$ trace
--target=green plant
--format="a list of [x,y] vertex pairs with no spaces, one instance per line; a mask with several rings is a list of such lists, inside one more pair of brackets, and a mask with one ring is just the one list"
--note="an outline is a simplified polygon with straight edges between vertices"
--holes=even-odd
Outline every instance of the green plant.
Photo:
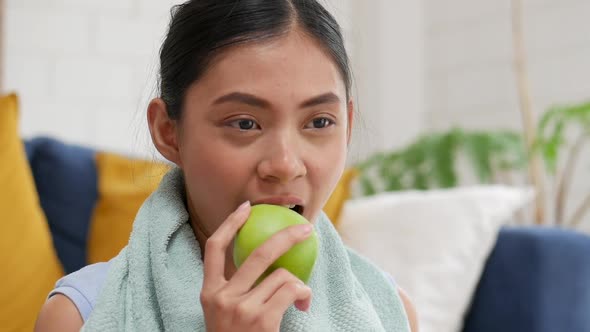
[[569,220],[565,220],[566,203],[568,202],[568,191],[572,181],[584,175],[576,175],[575,169],[579,161],[584,145],[590,138],[590,102],[580,104],[554,107],[543,114],[536,128],[537,135],[529,154],[524,134],[511,130],[468,131],[456,128],[440,133],[432,133],[421,136],[406,148],[377,154],[357,165],[362,195],[369,196],[380,192],[417,189],[421,190],[459,186],[461,176],[465,175],[460,163],[464,160],[467,170],[474,174],[480,183],[512,183],[508,176],[515,174],[530,181],[530,161],[536,157],[541,157],[545,164],[546,173],[542,176],[554,182],[555,194],[553,203],[555,208],[554,222],[561,225],[576,226],[590,209],[590,192],[573,211]]
[[[538,135],[535,145],[535,152],[541,154],[545,162],[546,168],[549,174],[554,179],[556,191],[555,198],[555,221],[559,224],[578,225],[585,213],[590,209],[590,194],[585,197],[582,202],[574,211],[570,220],[566,222],[565,217],[565,209],[568,196],[568,191],[575,173],[575,167],[578,162],[584,144],[590,137],[590,101],[582,104],[553,107],[544,114],[539,123],[537,131]],[[571,132],[576,136],[572,142]]]
[[524,169],[527,161],[524,142],[520,134],[509,130],[495,131],[467,131],[456,128],[442,133],[426,134],[404,149],[377,154],[356,166],[360,169],[359,179],[363,195],[368,196],[384,191],[392,191],[414,189],[424,190],[437,187],[444,188],[457,186],[459,179],[458,161],[463,155],[480,182],[485,183],[497,182],[502,175],[508,171]]

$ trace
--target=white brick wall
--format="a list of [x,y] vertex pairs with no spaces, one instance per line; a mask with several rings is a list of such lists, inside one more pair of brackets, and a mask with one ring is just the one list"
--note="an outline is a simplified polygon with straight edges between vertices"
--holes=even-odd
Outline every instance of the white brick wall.
[[152,152],[151,147],[145,139],[146,132],[144,114],[147,102],[154,92],[157,52],[164,35],[171,5],[182,1],[138,0],[6,0],[5,32],[4,83],[6,89],[17,91],[21,98],[21,132],[23,136],[50,135],[72,142],[132,154],[146,155]]
[[[68,8],[81,11],[90,13],[98,11],[101,12],[107,12],[111,13],[114,11],[130,12],[134,9],[136,5],[136,1],[130,0],[85,0],[81,1],[77,0],[49,0],[49,2],[54,4],[57,8]],[[41,1],[30,0],[26,0],[29,2],[36,3]],[[20,0],[13,1],[20,1]]]
[[6,46],[9,53],[25,53],[42,52],[46,54],[67,54],[78,55],[87,53],[90,46],[90,34],[89,17],[85,14],[70,10],[45,9],[10,7],[11,2],[8,2],[8,9],[6,14],[7,26]]
[[[428,125],[435,127],[447,127],[454,123],[461,124],[469,116],[477,117],[496,122],[496,113],[512,114],[514,118],[504,117],[506,126],[519,126],[518,99],[512,67],[512,40],[510,20],[510,0],[479,1],[465,0],[450,0],[444,1],[426,0],[426,84]],[[546,0],[525,0],[525,34],[534,107],[538,114],[554,103],[577,102],[590,98],[590,82],[587,78],[590,73],[590,21],[586,18],[590,10],[590,2],[583,0],[550,1]]]
[[[512,46],[510,0],[425,0],[426,77],[425,89],[426,97],[426,128],[441,129],[456,125],[471,128],[508,128],[521,129],[521,120],[514,73],[512,67]],[[529,62],[528,66],[534,112],[538,116],[551,105],[565,103],[575,103],[590,100],[590,22],[587,17],[590,11],[590,1],[584,0],[553,1],[549,0],[524,0],[524,14],[525,44]],[[570,206],[590,191],[587,181],[574,181]],[[579,174],[586,175],[589,161],[582,161]],[[590,230],[590,217],[587,217],[586,228]]]
[[352,45],[352,63],[356,81],[356,91],[360,117],[356,123],[351,152],[351,160],[359,160],[375,152],[397,148],[406,144],[415,137],[423,129],[424,101],[424,41],[422,0],[393,1],[389,0],[352,1],[353,20],[349,35]]

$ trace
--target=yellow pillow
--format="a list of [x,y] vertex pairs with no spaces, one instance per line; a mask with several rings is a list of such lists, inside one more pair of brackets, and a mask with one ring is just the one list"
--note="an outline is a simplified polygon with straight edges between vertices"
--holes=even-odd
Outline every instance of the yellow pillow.
[[157,187],[169,167],[165,164],[141,160],[135,160],[114,154],[99,152],[96,157],[98,176],[98,200],[90,226],[88,242],[88,263],[105,262],[117,255],[127,244],[135,217],[142,204]]
[[323,210],[333,223],[335,227],[338,227],[339,219],[344,202],[350,197],[350,189],[351,183],[359,172],[354,168],[347,168],[344,172],[340,180],[329,199],[325,205]]
[[64,272],[56,255],[48,225],[40,204],[31,170],[26,157],[24,146],[18,132],[18,100],[16,95],[12,94],[7,96],[0,96],[0,254],[0,263],[3,271],[0,286],[0,327],[4,330],[32,331],[37,315],[47,296]]

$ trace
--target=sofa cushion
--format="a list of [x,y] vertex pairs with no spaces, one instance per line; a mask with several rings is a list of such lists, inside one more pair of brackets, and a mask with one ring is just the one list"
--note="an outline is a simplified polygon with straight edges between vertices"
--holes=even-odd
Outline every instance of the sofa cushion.
[[353,168],[347,168],[344,172],[324,207],[323,210],[335,226],[338,227],[341,213],[343,207],[345,202],[350,198],[351,190],[351,184],[353,180],[354,180],[358,173],[357,169]]
[[26,156],[24,147],[18,132],[18,121],[17,98],[14,94],[0,98],[0,161],[0,222],[0,261],[3,272],[0,287],[0,325],[3,330],[32,331],[36,317],[47,296],[57,280],[64,274],[55,252],[46,220],[40,205],[33,178]]
[[44,137],[39,137],[26,142],[29,160],[34,176],[42,207],[47,218],[53,237],[53,242],[66,273],[71,273],[85,266],[87,253],[86,249],[89,225],[98,194],[97,187],[97,175],[94,150],[76,145],[67,144],[55,139]]
[[166,164],[130,158],[112,153],[98,152],[96,156],[96,163],[98,171],[98,186],[99,196],[95,211],[92,217],[90,233],[88,239],[88,263],[107,261],[118,254],[121,249],[127,244],[137,212],[145,200],[157,187],[160,181],[169,168]]
[[564,331],[590,332],[590,288],[588,284],[590,277],[590,237],[571,231],[556,228],[510,227],[501,231],[496,245],[488,261],[482,278],[479,283],[475,297],[465,323],[465,332],[487,332],[496,331],[511,332],[530,331],[541,332]]

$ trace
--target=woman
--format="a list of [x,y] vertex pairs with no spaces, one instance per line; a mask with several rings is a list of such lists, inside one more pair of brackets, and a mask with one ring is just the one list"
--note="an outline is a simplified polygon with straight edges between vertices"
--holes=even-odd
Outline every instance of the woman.
[[[416,331],[415,312],[407,298],[383,272],[343,246],[321,211],[343,172],[353,120],[353,102],[351,98],[351,74],[339,26],[328,12],[314,0],[193,0],[174,8],[169,30],[160,52],[160,96],[149,103],[147,117],[152,141],[159,152],[178,167],[166,176],[157,192],[145,202],[136,219],[129,245],[111,262],[90,266],[60,280],[41,311],[35,329],[43,331],[89,330],[133,330],[137,329],[231,331],[295,331],[358,330]],[[320,255],[310,282],[306,286],[286,270],[277,270],[259,284],[254,283],[271,263],[294,245],[309,236],[312,227],[294,226],[276,234],[253,253],[238,270],[231,259],[232,240],[249,215],[251,205],[261,203],[289,206],[314,224],[320,240]]]

